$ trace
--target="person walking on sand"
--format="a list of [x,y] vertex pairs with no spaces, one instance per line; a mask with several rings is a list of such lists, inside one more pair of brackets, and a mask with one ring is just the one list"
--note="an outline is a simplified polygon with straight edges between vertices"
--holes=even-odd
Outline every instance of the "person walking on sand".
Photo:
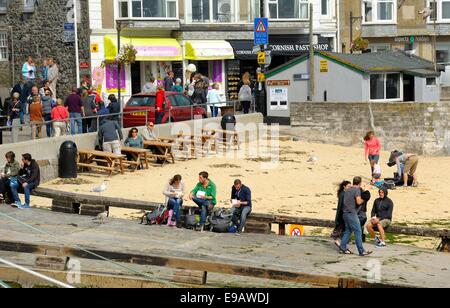
[[347,248],[351,236],[353,232],[355,236],[356,245],[358,250],[359,256],[366,256],[371,254],[371,251],[365,251],[362,241],[362,231],[359,218],[358,219],[357,208],[362,205],[364,201],[361,197],[361,185],[362,181],[361,177],[355,177],[353,180],[353,186],[349,188],[345,193],[344,197],[344,201],[343,216],[345,224],[345,231],[340,246],[338,241],[334,242],[339,247],[340,253],[348,255],[353,253]]
[[380,153],[381,147],[381,143],[374,133],[374,131],[370,131],[365,135],[364,140],[364,155],[366,162],[369,161],[371,168],[371,176],[374,172],[374,166],[379,163]]

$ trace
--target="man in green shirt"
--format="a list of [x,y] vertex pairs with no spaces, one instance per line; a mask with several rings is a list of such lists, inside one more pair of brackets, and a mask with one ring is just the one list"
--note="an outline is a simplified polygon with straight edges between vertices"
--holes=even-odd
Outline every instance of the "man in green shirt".
[[191,200],[199,206],[201,210],[201,219],[197,226],[201,228],[205,224],[208,212],[212,210],[216,204],[216,186],[213,181],[209,179],[209,174],[206,172],[201,172],[199,175],[199,182],[194,189],[190,192],[189,199]]

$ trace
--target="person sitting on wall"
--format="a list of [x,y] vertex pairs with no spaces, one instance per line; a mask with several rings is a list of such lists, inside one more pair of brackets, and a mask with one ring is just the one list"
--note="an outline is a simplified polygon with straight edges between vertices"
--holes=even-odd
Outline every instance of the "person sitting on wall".
[[245,227],[246,223],[248,217],[252,211],[252,197],[250,188],[242,184],[241,180],[237,179],[234,183],[231,194],[231,201],[234,208],[233,211],[232,221],[236,227],[238,226],[237,230],[236,235],[240,235],[243,231]]
[[209,174],[206,172],[201,172],[199,175],[199,181],[195,188],[190,192],[189,199],[193,201],[201,210],[201,217],[200,221],[195,228],[202,230],[205,223],[206,223],[208,212],[211,212],[216,204],[216,186],[214,182],[209,178]]
[[15,152],[9,151],[4,155],[7,161],[4,168],[1,173],[0,184],[0,194],[1,192],[0,198],[4,199],[6,204],[12,204],[14,201],[14,205],[18,206],[21,205],[19,200],[14,200],[12,194],[11,189],[11,185],[14,185],[18,187],[17,176],[18,178],[21,167],[20,163],[15,160]]
[[[388,189],[383,186],[379,189],[379,194],[380,198],[376,199],[373,206],[371,214],[372,217],[370,222],[367,225],[367,229],[371,235],[375,240],[376,247],[381,248],[386,246],[385,241],[385,230],[391,226],[392,222],[393,211],[394,205],[392,200],[388,196]],[[375,230],[378,230],[380,234],[380,237],[376,236]]]
[[16,201],[16,204],[19,209],[30,209],[30,197],[31,191],[39,186],[40,182],[40,169],[38,164],[32,157],[29,153],[27,153],[22,155],[22,169],[19,171],[18,184],[23,188],[25,197],[25,202],[23,205],[19,205],[20,203],[20,199],[18,195],[18,185],[11,185],[11,189],[13,197]]

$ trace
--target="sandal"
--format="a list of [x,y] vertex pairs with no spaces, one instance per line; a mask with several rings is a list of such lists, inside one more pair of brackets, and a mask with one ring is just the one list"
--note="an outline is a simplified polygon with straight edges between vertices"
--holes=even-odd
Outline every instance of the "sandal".
[[372,254],[374,252],[370,251],[366,251],[361,254],[358,255],[361,257],[368,256]]
[[412,184],[412,187],[418,187],[419,183],[417,182],[416,182]]
[[341,249],[340,254],[349,255],[353,255],[353,251],[352,253],[348,248],[347,250],[343,251]]

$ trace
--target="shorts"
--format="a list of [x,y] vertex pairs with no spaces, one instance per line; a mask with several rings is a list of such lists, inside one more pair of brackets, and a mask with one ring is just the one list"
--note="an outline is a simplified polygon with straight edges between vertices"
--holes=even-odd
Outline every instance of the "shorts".
[[[384,230],[388,229],[392,224],[391,220],[387,219],[384,219],[380,221],[380,223]],[[371,225],[374,227],[374,231],[379,231],[376,225]],[[371,221],[369,221],[369,224],[371,224]]]
[[368,155],[369,162],[370,161],[375,161],[376,164],[378,164],[380,156],[381,155]]
[[408,173],[412,175],[416,172],[417,167],[419,159],[418,156],[410,156],[406,161],[405,166],[403,171],[404,173]]

